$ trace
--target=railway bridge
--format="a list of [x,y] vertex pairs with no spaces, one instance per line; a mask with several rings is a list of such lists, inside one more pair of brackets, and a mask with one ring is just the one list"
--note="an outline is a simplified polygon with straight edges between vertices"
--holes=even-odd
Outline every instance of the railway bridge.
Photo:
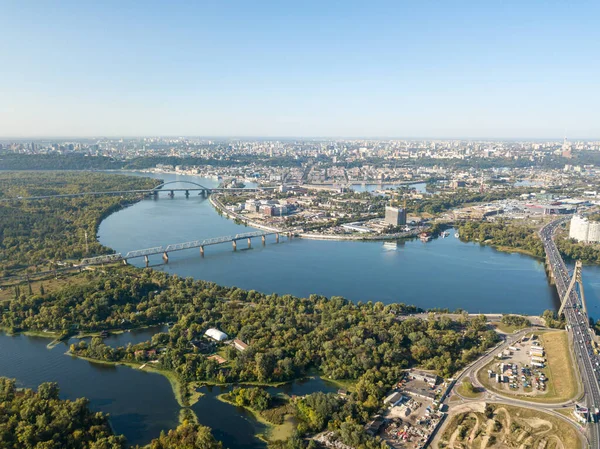
[[149,264],[149,257],[153,255],[162,255],[163,261],[168,264],[169,258],[169,253],[177,251],[199,248],[200,255],[204,257],[205,251],[205,247],[230,242],[234,251],[236,251],[238,246],[238,242],[246,240],[248,249],[252,247],[252,238],[261,238],[262,245],[266,245],[266,236],[275,235],[275,242],[279,243],[281,234],[286,235],[289,240],[295,235],[296,231],[287,231],[271,230],[269,231],[257,231],[232,235],[172,244],[130,251],[125,254],[119,253],[105,255],[82,259],[79,265],[81,267],[111,263],[120,262],[127,264],[128,260],[143,257],[147,267]]

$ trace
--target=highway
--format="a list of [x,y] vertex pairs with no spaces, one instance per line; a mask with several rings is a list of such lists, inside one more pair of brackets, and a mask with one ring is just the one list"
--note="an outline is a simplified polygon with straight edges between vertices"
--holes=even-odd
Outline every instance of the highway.
[[[592,352],[592,338],[588,315],[583,309],[579,295],[575,289],[565,298],[571,278],[569,271],[557,248],[554,240],[556,230],[571,217],[566,217],[549,223],[540,230],[540,234],[551,269],[554,276],[557,290],[561,301],[565,301],[564,313],[567,323],[567,327],[572,341],[576,359],[584,387],[585,394],[584,399],[586,405],[593,414],[595,407],[600,407],[600,358]],[[589,430],[589,442],[591,448],[600,448],[600,429],[598,423],[590,422],[588,426]]]

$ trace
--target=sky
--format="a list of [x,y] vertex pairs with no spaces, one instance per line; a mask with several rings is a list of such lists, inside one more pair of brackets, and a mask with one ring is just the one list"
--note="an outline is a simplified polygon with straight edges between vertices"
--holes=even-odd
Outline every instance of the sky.
[[600,1],[388,1],[176,1],[58,1],[0,0],[0,137],[105,136],[185,136],[469,138],[600,138]]

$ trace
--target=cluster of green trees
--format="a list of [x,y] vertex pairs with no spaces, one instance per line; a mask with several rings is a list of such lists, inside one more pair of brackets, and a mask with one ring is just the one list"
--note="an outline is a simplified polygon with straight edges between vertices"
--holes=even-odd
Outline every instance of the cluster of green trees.
[[[92,412],[89,408],[89,400],[82,398],[72,401],[59,399],[59,389],[56,383],[44,383],[39,386],[37,391],[17,388],[14,380],[0,377],[0,446],[4,449],[125,449],[130,447],[122,435],[114,435],[109,424],[107,416],[100,412]],[[160,437],[151,441],[148,449],[222,449],[222,444],[216,441],[207,427],[184,421],[181,425],[167,433],[162,432]],[[134,449],[143,449],[136,445]]]
[[199,166],[208,165],[218,167],[246,167],[252,164],[261,164],[276,167],[299,167],[308,160],[304,157],[279,156],[271,158],[267,156],[241,154],[237,155],[233,154],[223,158],[204,158],[189,156],[185,157],[167,156],[158,156],[140,157],[124,160],[119,160],[103,156],[89,156],[82,154],[19,154],[10,152],[0,155],[0,170],[115,170],[122,169],[137,170],[155,167],[157,164],[168,165]]
[[561,317],[557,317],[557,312],[552,310],[545,310],[542,315],[542,318],[544,318],[547,327],[554,328],[560,328],[564,329],[566,324],[565,318],[563,314]]
[[369,414],[372,410],[365,409],[360,402],[353,400],[345,400],[331,393],[316,392],[295,401],[296,417],[299,422],[297,429],[297,433],[300,437],[310,433],[316,433],[326,429],[334,432],[332,438],[352,447],[364,449],[381,449],[387,447],[380,439],[371,437],[364,432],[365,415]]
[[[89,331],[120,328],[132,328],[171,321],[175,323],[166,334],[157,334],[151,343],[159,352],[160,366],[178,373],[183,380],[214,380],[232,382],[255,381],[261,382],[286,381],[300,377],[312,369],[317,369],[326,376],[337,379],[357,379],[373,367],[384,371],[393,368],[404,368],[417,364],[437,371],[442,375],[449,375],[473,359],[496,341],[496,334],[486,328],[485,319],[476,318],[453,321],[445,317],[429,321],[413,318],[400,319],[400,315],[418,310],[414,307],[401,304],[353,303],[340,297],[327,298],[316,295],[305,298],[271,295],[220,286],[213,283],[180,278],[151,270],[115,269],[111,272],[81,274],[78,283],[43,296],[23,294],[0,312],[0,324],[14,331],[47,329],[67,333],[74,329]],[[208,327],[216,327],[249,343],[250,347],[242,353],[227,346],[228,367],[224,369],[200,352],[193,344],[201,338]],[[74,348],[81,355],[110,360],[135,360],[133,348],[107,348],[99,340],[84,348]]]
[[500,322],[508,326],[512,326],[518,328],[525,328],[531,326],[531,322],[526,318],[522,316],[516,315],[503,315]]
[[228,394],[224,395],[224,399],[238,406],[244,407],[248,407],[254,410],[261,411],[267,410],[272,405],[272,396],[266,391],[263,388],[255,387],[250,388],[236,387]]
[[572,260],[580,260],[584,263],[591,264],[600,264],[600,245],[596,245],[580,243],[573,239],[565,238],[557,238],[556,240],[557,248],[563,257]]
[[495,246],[518,249],[526,252],[536,257],[544,257],[545,253],[542,241],[534,228],[522,225],[515,224],[501,220],[493,222],[476,222],[470,221],[459,224],[457,227],[461,240],[466,241],[474,241]]
[[30,389],[18,390],[13,379],[0,378],[0,447],[7,449],[121,449],[126,448],[124,437],[113,435],[106,416],[101,413],[90,412],[87,399],[78,399],[74,401],[63,401],[59,399],[59,391],[56,383],[45,383],[40,385],[37,392]]
[[[34,270],[51,269],[55,266],[55,262],[81,258],[85,256],[111,252],[109,248],[103,247],[96,239],[97,229],[102,219],[136,199],[132,197],[128,198],[108,196],[96,197],[87,197],[49,199],[41,201],[24,201],[0,202],[0,278],[17,271],[30,268]],[[0,172],[0,199],[46,195],[67,194],[91,191],[104,191],[152,188],[158,181],[146,178],[98,173],[52,172]],[[86,249],[86,232],[88,244]]]

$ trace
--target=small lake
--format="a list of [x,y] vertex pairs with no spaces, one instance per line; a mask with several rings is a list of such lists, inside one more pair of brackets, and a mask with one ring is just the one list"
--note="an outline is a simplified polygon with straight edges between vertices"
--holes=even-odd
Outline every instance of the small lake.
[[161,375],[145,372],[127,367],[93,363],[66,355],[68,348],[66,344],[60,344],[52,349],[47,348],[50,339],[18,335],[13,337],[0,333],[0,375],[16,379],[19,387],[37,388],[43,382],[58,382],[61,398],[73,400],[82,397],[88,398],[92,409],[110,414],[110,421],[116,433],[125,435],[131,444],[145,444],[159,435],[161,430],[167,430],[178,426],[179,406],[174,397],[169,381]]

